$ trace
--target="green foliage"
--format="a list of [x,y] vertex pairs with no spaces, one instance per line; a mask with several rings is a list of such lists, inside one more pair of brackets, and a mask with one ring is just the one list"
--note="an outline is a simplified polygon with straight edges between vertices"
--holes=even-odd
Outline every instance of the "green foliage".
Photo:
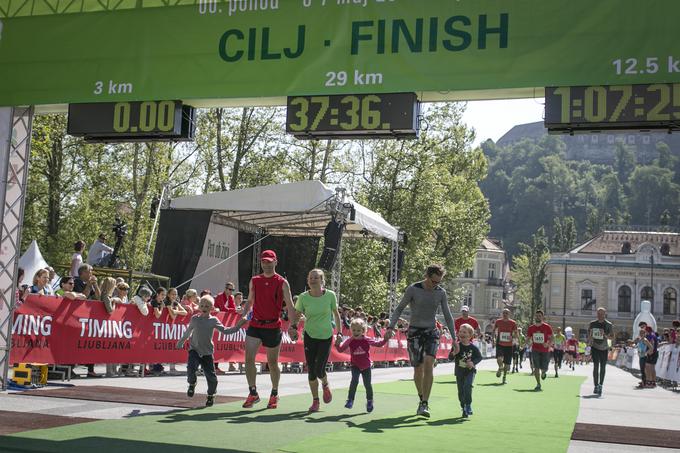
[[550,256],[550,252],[548,247],[544,229],[540,227],[535,234],[532,235],[530,244],[520,243],[521,254],[514,257],[512,271],[513,279],[517,286],[517,290],[515,294],[516,303],[518,302],[519,309],[515,313],[517,318],[523,323],[530,322],[535,311],[541,307],[543,298],[542,291],[543,282],[545,278],[545,266]]
[[[502,239],[510,255],[514,256],[520,251],[517,244],[528,239],[540,226],[548,227],[553,251],[564,251],[614,225],[643,225],[654,227],[661,223],[662,214],[667,210],[668,214],[662,218],[666,225],[680,225],[680,177],[679,150],[672,150],[662,141],[656,145],[657,158],[647,165],[637,164],[636,148],[619,143],[613,151],[614,157],[612,165],[595,164],[588,161],[567,160],[565,153],[565,145],[560,137],[546,136],[539,139],[525,139],[505,147],[500,147],[490,142],[484,143],[482,148],[489,159],[489,176],[480,184],[484,194],[488,197],[491,210],[491,235]],[[568,221],[569,233],[565,232]]]

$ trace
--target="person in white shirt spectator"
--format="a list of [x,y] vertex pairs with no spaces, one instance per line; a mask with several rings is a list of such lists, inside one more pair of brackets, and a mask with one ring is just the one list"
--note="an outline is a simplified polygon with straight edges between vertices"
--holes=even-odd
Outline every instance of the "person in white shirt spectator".
[[137,292],[139,293],[132,298],[132,302],[137,306],[142,315],[147,316],[149,313],[149,307],[148,303],[151,297],[151,292],[147,287],[143,287]]
[[101,233],[91,246],[89,250],[87,259],[87,263],[94,266],[100,266],[105,265],[108,258],[113,251],[113,248],[105,244],[106,238],[105,234]]
[[74,243],[74,252],[72,256],[70,271],[70,275],[74,277],[78,277],[78,271],[83,262],[82,251],[83,253],[86,243],[80,240]]

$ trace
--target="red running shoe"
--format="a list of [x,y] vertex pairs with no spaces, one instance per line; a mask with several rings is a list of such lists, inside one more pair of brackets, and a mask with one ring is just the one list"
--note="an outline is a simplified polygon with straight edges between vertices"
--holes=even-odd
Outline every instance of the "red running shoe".
[[248,395],[247,399],[245,401],[242,406],[244,408],[249,408],[253,407],[254,404],[259,402],[260,400],[259,395],[255,394],[257,395]]
[[268,402],[267,407],[269,409],[276,409],[278,404],[278,399],[279,399],[277,395],[271,395]]
[[322,386],[323,388],[323,402],[326,404],[330,403],[332,400],[332,394],[328,384],[324,386]]
[[314,399],[312,405],[309,407],[308,412],[310,413],[314,412],[318,412],[320,408],[320,404],[318,399]]

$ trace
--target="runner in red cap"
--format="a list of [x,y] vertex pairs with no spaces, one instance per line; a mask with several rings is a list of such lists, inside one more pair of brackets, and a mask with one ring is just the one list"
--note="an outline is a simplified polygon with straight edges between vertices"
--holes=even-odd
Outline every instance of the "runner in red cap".
[[249,395],[243,404],[243,408],[250,408],[260,400],[256,387],[256,379],[257,373],[255,365],[256,354],[261,345],[265,346],[272,385],[272,389],[267,408],[276,408],[278,403],[278,387],[280,376],[280,370],[278,362],[280,345],[282,337],[280,317],[284,303],[287,309],[290,325],[288,333],[294,342],[297,338],[297,317],[292,300],[289,284],[285,278],[276,273],[277,257],[273,250],[266,250],[261,253],[260,258],[262,273],[251,278],[247,303],[243,312],[244,316],[238,323],[239,327],[247,322],[247,317],[252,307],[252,318],[246,333],[245,350],[245,361],[246,375],[249,388]]

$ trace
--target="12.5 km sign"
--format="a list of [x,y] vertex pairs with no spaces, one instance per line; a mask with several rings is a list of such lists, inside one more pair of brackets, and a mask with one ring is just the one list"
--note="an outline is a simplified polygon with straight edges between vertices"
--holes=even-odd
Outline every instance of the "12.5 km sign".
[[235,104],[276,102],[283,105],[285,96],[416,92],[421,100],[516,97],[542,93],[545,86],[581,86],[667,83],[680,82],[680,26],[680,0],[596,0],[245,0],[124,0],[112,1],[0,0],[0,105],[51,104],[140,100],[189,100],[197,107],[218,99]]

